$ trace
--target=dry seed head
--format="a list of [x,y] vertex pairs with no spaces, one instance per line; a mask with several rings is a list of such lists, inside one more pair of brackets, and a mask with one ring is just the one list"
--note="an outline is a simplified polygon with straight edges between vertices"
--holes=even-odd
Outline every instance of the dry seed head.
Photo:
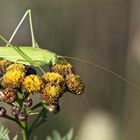
[[28,97],[23,101],[23,105],[26,107],[31,107],[33,102],[33,100],[29,97]]
[[3,94],[4,96],[3,100],[6,102],[11,103],[15,102],[17,99],[17,93],[15,89],[14,89],[7,88],[3,90]]
[[24,112],[20,112],[18,115],[18,119],[19,121],[23,121],[27,120],[27,116]]
[[40,92],[44,85],[42,78],[36,75],[28,75],[30,76],[26,76],[23,83],[23,87],[27,92],[31,93],[35,93]]
[[71,92],[75,94],[80,95],[84,92],[85,87],[81,79],[80,80],[80,76],[72,74],[68,76],[67,75],[66,82],[67,86],[70,92]]
[[42,94],[49,96],[51,98],[59,98],[62,92],[62,90],[60,86],[59,85],[55,86],[51,85],[47,85],[46,87],[42,89]]
[[56,64],[51,66],[51,71],[58,73],[62,75],[68,75],[73,73],[73,68],[71,64],[66,61],[60,60],[62,61],[58,61],[60,62]]
[[21,71],[26,72],[26,68],[27,69],[25,65],[18,63],[13,63],[15,64],[11,64],[8,68],[7,66],[6,72],[13,70]]
[[20,87],[24,79],[25,73],[21,71],[17,70],[13,70],[6,72],[3,76],[1,81],[1,85],[6,88],[7,87],[14,88],[16,88]]
[[13,106],[11,109],[11,114],[16,117],[17,117],[20,111],[20,108],[16,106]]
[[41,94],[42,103],[46,105],[55,104],[57,103],[57,99],[55,98],[53,98],[49,96],[46,94]]
[[4,107],[0,107],[0,117],[3,117],[6,113],[6,109]]
[[65,80],[63,76],[58,73],[52,72],[48,72],[43,75],[43,79],[48,83],[54,85],[60,85],[62,88],[63,90],[65,87]]
[[6,72],[6,68],[12,64],[12,62],[8,60],[0,60],[0,74],[4,74]]
[[49,104],[51,105],[46,106],[48,105],[45,106],[46,110],[47,108],[48,110],[51,114],[55,114],[59,112],[60,111],[60,107],[59,104]]

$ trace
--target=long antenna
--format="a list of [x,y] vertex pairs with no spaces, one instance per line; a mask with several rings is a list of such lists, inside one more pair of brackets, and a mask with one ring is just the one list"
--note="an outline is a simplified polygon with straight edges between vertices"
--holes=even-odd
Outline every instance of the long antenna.
[[109,73],[122,80],[125,81],[125,82],[133,87],[134,87],[139,90],[140,90],[140,87],[131,81],[126,78],[125,78],[117,73],[112,71],[112,70],[109,69],[97,64],[93,62],[91,62],[87,60],[75,57],[67,56],[60,56],[58,57],[63,57],[69,59],[71,59],[83,62],[89,64],[98,68],[99,69],[105,70],[104,71]]

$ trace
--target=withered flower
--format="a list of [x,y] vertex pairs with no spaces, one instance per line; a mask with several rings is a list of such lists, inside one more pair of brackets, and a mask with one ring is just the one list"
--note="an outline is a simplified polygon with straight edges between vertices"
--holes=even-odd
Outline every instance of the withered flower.
[[84,92],[85,87],[81,79],[80,80],[80,76],[72,74],[68,76],[67,75],[66,82],[67,86],[70,92],[71,92],[75,94],[80,95]]
[[60,110],[60,107],[58,103],[54,104],[46,105],[43,106],[49,111],[49,113],[53,114],[57,114]]
[[11,114],[16,117],[17,117],[19,113],[21,110],[19,107],[15,106],[14,105],[11,109]]
[[6,113],[6,109],[4,107],[0,107],[0,117],[3,117]]
[[19,112],[18,117],[19,122],[20,121],[24,121],[27,120],[27,116],[25,112]]
[[67,75],[72,74],[74,70],[73,69],[72,65],[66,61],[62,60],[61,60],[56,64],[51,66],[51,71],[54,72],[58,73],[62,75]]
[[26,107],[31,107],[33,103],[33,100],[29,97],[28,97],[23,101],[23,105]]
[[41,94],[41,99],[43,104],[48,105],[52,104],[56,104],[58,99],[54,98],[51,97],[46,94]]
[[6,72],[6,68],[12,64],[12,62],[8,60],[0,60],[0,74],[2,74],[2,75]]
[[9,88],[7,88],[3,90],[3,97],[4,95],[3,99],[5,102],[12,103],[16,101],[17,99],[17,93],[15,89]]

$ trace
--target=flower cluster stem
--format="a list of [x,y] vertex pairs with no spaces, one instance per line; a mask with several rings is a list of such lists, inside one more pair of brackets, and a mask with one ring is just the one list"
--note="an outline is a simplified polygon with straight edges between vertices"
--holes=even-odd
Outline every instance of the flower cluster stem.
[[23,127],[22,133],[23,139],[24,140],[29,140],[29,136],[28,129],[27,121],[23,121],[22,123]]

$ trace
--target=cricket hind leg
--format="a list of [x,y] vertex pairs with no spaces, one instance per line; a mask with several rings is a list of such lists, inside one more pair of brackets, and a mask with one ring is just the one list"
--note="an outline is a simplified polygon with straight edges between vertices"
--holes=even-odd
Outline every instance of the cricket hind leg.
[[[38,44],[36,43],[33,30],[32,19],[31,14],[31,10],[29,10],[31,9],[27,10],[22,18],[18,24],[16,28],[13,33],[8,42],[11,43],[11,42],[15,36],[21,25],[27,16],[29,15],[29,21],[31,33],[32,43],[32,47],[34,48],[38,48]],[[6,47],[8,45],[7,43]]]

